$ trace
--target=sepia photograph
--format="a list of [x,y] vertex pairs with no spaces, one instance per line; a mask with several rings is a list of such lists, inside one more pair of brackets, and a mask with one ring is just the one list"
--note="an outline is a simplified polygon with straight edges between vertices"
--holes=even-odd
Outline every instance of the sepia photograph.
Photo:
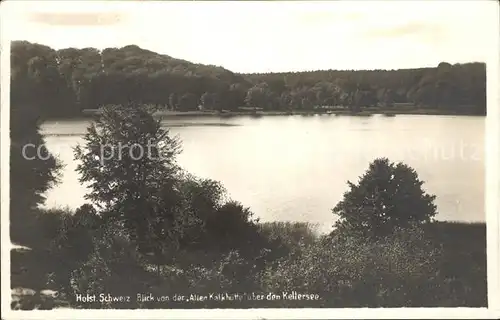
[[498,304],[498,169],[490,169],[491,164],[498,166],[498,3],[491,1],[7,1],[2,4],[2,173],[2,313],[7,309],[10,318],[51,317],[47,310],[89,318],[112,317],[134,309],[134,317],[183,317],[176,310],[197,319],[222,315],[258,319],[306,317],[326,317],[328,310],[364,310],[364,318],[373,318],[388,309],[424,307],[428,318],[449,313],[447,317],[493,317]]

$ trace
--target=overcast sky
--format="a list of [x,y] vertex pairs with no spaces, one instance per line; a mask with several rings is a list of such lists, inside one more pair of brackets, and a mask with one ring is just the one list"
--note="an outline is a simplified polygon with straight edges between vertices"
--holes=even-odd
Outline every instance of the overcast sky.
[[324,69],[390,69],[435,66],[442,61],[455,62],[487,61],[497,54],[498,22],[498,4],[494,1],[372,1],[274,2],[162,2],[72,1],[8,1],[2,5],[2,31],[10,40],[26,40],[47,45],[57,49],[69,47],[95,47],[100,49],[135,44],[143,48],[198,63],[219,65],[236,72],[294,71]]

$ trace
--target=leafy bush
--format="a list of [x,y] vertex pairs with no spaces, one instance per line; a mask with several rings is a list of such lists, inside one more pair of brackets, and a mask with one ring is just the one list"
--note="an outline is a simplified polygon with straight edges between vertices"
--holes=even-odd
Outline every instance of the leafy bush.
[[[120,223],[113,223],[104,225],[93,233],[92,241],[93,249],[87,260],[71,271],[69,279],[69,295],[75,305],[84,305],[86,309],[90,307],[97,308],[109,307],[112,308],[120,307],[115,303],[108,302],[104,303],[97,301],[93,304],[77,302],[76,295],[93,295],[99,293],[109,294],[115,296],[122,296],[127,295],[134,297],[139,292],[145,291],[146,287],[142,281],[146,275],[148,281],[151,281],[151,277],[147,277],[147,272],[145,272],[141,266],[141,259],[134,244],[130,241],[129,236],[125,228]],[[136,301],[133,298],[132,301],[124,302],[127,307],[133,306]]]
[[442,246],[443,256],[438,262],[438,266],[442,280],[440,294],[439,296],[435,296],[436,301],[439,301],[439,305],[445,307],[456,307],[460,306],[483,307],[487,307],[487,280],[486,227],[485,223],[435,222],[424,226],[425,231],[428,236],[434,243],[438,243]]
[[278,240],[289,247],[296,247],[300,243],[311,244],[315,242],[318,236],[315,225],[305,222],[266,222],[259,225],[260,232],[268,238],[274,240]]
[[190,248],[194,249],[198,249],[206,245],[207,236],[206,227],[206,223],[209,216],[213,214],[224,204],[226,196],[226,191],[220,182],[209,179],[201,179],[184,172],[178,182],[177,188],[179,192],[182,203],[181,208],[185,220],[183,224],[183,233],[180,239],[180,246],[184,249]]
[[275,263],[280,259],[285,257],[289,259],[300,256],[302,250],[306,249],[309,245],[313,244],[317,241],[318,235],[315,230],[316,226],[309,223],[301,222],[266,222],[258,225],[260,234],[262,238],[266,239],[266,247],[268,250],[266,257],[268,261],[267,263]]
[[97,230],[101,225],[101,220],[90,205],[86,204],[76,210],[74,214],[69,211],[59,215],[58,223],[53,226],[54,230],[51,235],[51,241],[48,247],[52,256],[60,262],[59,268],[70,268],[83,262],[87,259],[93,248],[93,231]]
[[[373,242],[367,242],[360,239],[342,234],[307,245],[301,244],[300,256],[281,260],[277,267],[269,268],[262,273],[261,282],[263,289],[268,292],[295,291],[306,293],[318,293],[322,299],[314,306],[347,307],[384,307],[428,305],[432,300],[425,298],[430,292],[421,286],[437,282],[433,279],[438,275],[437,264],[441,253],[440,249],[426,239],[421,228],[404,229],[398,229],[392,234]],[[301,306],[301,303],[281,301],[282,306]]]
[[206,231],[211,239],[220,246],[224,246],[233,249],[245,247],[249,247],[259,244],[253,242],[258,235],[257,231],[256,220],[252,219],[253,214],[250,209],[242,206],[241,203],[234,201],[229,201],[208,216],[205,225]]
[[[160,294],[181,294],[187,296],[191,294],[205,295],[209,295],[214,293],[255,292],[260,289],[256,280],[257,275],[256,266],[252,260],[244,257],[236,250],[231,250],[227,252],[213,252],[191,251],[183,252],[181,260],[178,265],[183,268],[172,267],[168,268],[162,275],[163,283],[161,287],[156,287],[152,289]],[[229,301],[217,301],[210,300],[201,302],[177,303],[168,306],[174,308],[236,308],[245,307],[244,303],[237,303]],[[165,305],[157,307],[164,308]]]
[[182,249],[189,249],[193,250],[208,249],[217,251],[221,250],[227,252],[232,249],[244,250],[255,249],[262,241],[256,224],[258,220],[254,219],[251,211],[240,203],[229,199],[225,189],[220,182],[209,179],[201,179],[189,174],[184,174],[178,183],[181,196],[183,217],[190,220],[183,223],[183,235],[180,241]]

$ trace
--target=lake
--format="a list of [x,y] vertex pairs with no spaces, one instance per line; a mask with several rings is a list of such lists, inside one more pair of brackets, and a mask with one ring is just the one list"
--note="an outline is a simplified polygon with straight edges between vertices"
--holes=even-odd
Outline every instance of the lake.
[[[222,118],[213,117],[199,118],[181,118],[163,121],[173,134],[178,134],[183,143],[183,151],[178,160],[179,164],[195,175],[221,181],[231,197],[249,207],[261,221],[306,221],[318,225],[321,231],[330,230],[335,220],[331,210],[347,190],[347,179],[355,183],[368,167],[369,162],[378,157],[387,157],[392,161],[402,161],[414,168],[425,183],[424,190],[437,196],[438,214],[436,218],[440,220],[467,221],[485,221],[485,163],[484,159],[485,117],[453,116],[400,115],[393,117],[378,115],[367,117],[324,115],[308,116],[270,116],[258,118],[246,117]],[[68,206],[74,209],[84,203],[85,189],[78,181],[72,147],[81,142],[89,120],[45,122],[42,127],[49,150],[57,154],[66,165],[61,183],[47,193],[47,207]]]

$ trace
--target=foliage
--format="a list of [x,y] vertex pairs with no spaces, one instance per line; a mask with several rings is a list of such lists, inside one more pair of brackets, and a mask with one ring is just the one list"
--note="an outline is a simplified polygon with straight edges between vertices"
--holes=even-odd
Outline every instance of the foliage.
[[427,285],[434,284],[439,272],[437,268],[441,253],[440,248],[428,240],[420,228],[399,229],[387,236],[371,243],[345,234],[330,241],[317,241],[300,250],[301,255],[292,259],[282,260],[277,268],[268,268],[261,277],[265,291],[275,292],[295,290],[299,292],[316,293],[323,299],[315,306],[349,307],[423,306],[434,303],[424,292],[429,289]]
[[[299,223],[265,223],[257,226],[263,236],[281,241],[281,246],[290,250],[265,261],[264,269],[255,265],[255,257],[248,257],[235,250],[222,252],[212,249],[180,251],[175,264],[162,266],[159,277],[155,268],[148,268],[121,224],[106,224],[89,231],[92,240],[90,253],[82,263],[63,264],[71,258],[54,246],[50,255],[36,250],[13,254],[13,268],[17,270],[20,263],[24,268],[49,273],[56,271],[62,275],[55,278],[60,299],[65,298],[72,307],[115,308],[166,308],[166,303],[137,303],[133,299],[138,292],[150,292],[157,296],[179,294],[221,292],[289,292],[293,290],[302,293],[319,293],[320,301],[257,301],[239,304],[214,302],[167,304],[171,308],[322,307],[457,307],[461,306],[486,307],[486,224],[465,224],[442,222],[435,222],[418,227],[397,228],[390,234],[373,241],[366,241],[340,230],[328,236],[318,236],[309,226]],[[131,295],[131,303],[97,304],[75,302],[75,293],[95,293],[94,289],[118,295]],[[13,275],[13,285],[34,288],[34,283],[44,279],[43,273],[20,282],[18,274]],[[50,235],[55,229],[47,219],[44,228],[48,228],[46,233],[30,230],[34,233]],[[19,308],[32,309],[37,303],[24,299]],[[67,246],[77,251],[82,248]],[[280,246],[270,247],[273,252]],[[34,223],[33,228],[42,226]],[[67,233],[76,236],[77,232]],[[52,217],[51,213],[42,215]]]
[[40,132],[40,124],[48,115],[47,111],[53,102],[59,98],[58,93],[52,85],[60,84],[57,79],[60,75],[49,65],[54,57],[50,55],[51,49],[43,46],[14,43],[12,47],[12,61],[10,127],[10,216],[11,240],[15,242],[23,242],[30,236],[23,232],[24,224],[36,220],[37,207],[44,204],[45,200],[44,193],[59,182],[62,165],[58,159],[47,150],[44,139]]
[[205,249],[226,251],[232,249],[258,247],[257,242],[259,237],[256,224],[257,220],[253,218],[253,214],[250,210],[239,203],[228,198],[226,190],[220,182],[209,179],[200,179],[185,172],[179,180],[177,189],[180,195],[182,211],[186,219],[183,234],[180,240],[180,248],[185,249]]
[[395,164],[384,158],[373,160],[364,175],[360,177],[358,184],[347,181],[350,189],[332,211],[339,217],[336,227],[349,230],[364,237],[375,237],[387,235],[396,227],[401,226],[405,227],[411,224],[429,222],[436,214],[436,207],[433,202],[436,196],[427,194],[422,188],[423,182],[419,179],[415,170],[402,163]]
[[297,222],[267,222],[258,224],[260,235],[267,240],[268,246],[270,249],[268,255],[271,261],[277,261],[282,258],[287,257],[291,259],[295,259],[301,255],[301,250],[316,242],[318,235],[316,231],[316,226],[309,223]]
[[[76,265],[76,268],[71,271],[69,279],[70,288],[70,295],[73,299],[73,303],[77,305],[84,305],[87,309],[90,303],[83,303],[76,301],[75,296],[79,294],[86,296],[87,294],[92,295],[99,293],[109,294],[113,296],[119,296],[128,295],[134,297],[136,293],[144,291],[146,288],[142,281],[146,277],[150,282],[152,277],[147,277],[147,273],[141,268],[140,257],[135,246],[130,240],[127,230],[119,223],[114,222],[109,224],[104,225],[93,232],[92,239],[93,248],[88,257],[83,263]],[[97,300],[89,306],[100,308],[112,307],[112,301],[101,302]]]
[[197,64],[160,54],[131,45],[120,48],[108,48],[101,51],[93,48],[53,50],[49,47],[24,41],[13,41],[11,50],[12,78],[11,96],[13,105],[42,102],[44,114],[54,117],[71,117],[79,115],[83,109],[93,109],[110,104],[125,104],[129,102],[160,105],[183,111],[196,110],[199,104],[210,109],[224,110],[234,110],[244,105],[254,108],[277,110],[300,109],[311,109],[317,106],[344,106],[356,111],[367,106],[403,108],[394,104],[407,103],[448,113],[486,114],[486,67],[484,63],[449,64],[444,62],[433,68],[390,70],[333,70],[256,74],[237,74],[220,67]]
[[221,107],[217,93],[213,93],[205,92],[200,98],[200,102],[204,109],[211,110],[221,110]]
[[96,214],[94,209],[90,205],[86,204],[76,210],[75,214],[67,214],[61,215],[57,230],[53,235],[51,243],[51,248],[52,252],[56,252],[62,256],[65,264],[69,263],[76,265],[85,261],[88,257],[92,249],[93,244],[92,239],[92,231],[98,229],[101,225],[101,218]]
[[[28,117],[32,111],[35,115],[44,117],[63,116],[74,116],[78,113],[75,94],[79,89],[80,83],[71,79],[72,75],[68,71],[64,62],[59,63],[60,59],[56,51],[46,46],[30,43],[26,41],[13,41],[11,44],[11,80],[10,103],[14,112],[17,108],[26,107]],[[77,77],[77,72],[83,72],[75,69],[74,77]],[[21,117],[19,121],[25,121],[24,117]],[[15,120],[14,116],[10,119]],[[74,56],[77,59],[81,58]]]
[[436,68],[405,69],[395,70],[326,70],[278,73],[252,74],[246,74],[242,75],[253,84],[267,83],[273,92],[291,102],[294,108],[304,107],[308,104],[336,106],[341,105],[358,108],[373,105],[385,107],[403,108],[393,105],[397,103],[407,103],[427,108],[445,110],[450,113],[465,113],[486,115],[486,64],[477,62],[451,65],[442,61]]
[[40,115],[32,104],[12,105],[10,116],[10,137],[11,141],[10,148],[10,217],[11,239],[15,242],[20,242],[30,235],[25,235],[22,229],[25,222],[34,217],[27,217],[39,206],[44,204],[45,200],[44,193],[59,182],[62,165],[60,161],[47,150],[44,139],[40,132]]
[[241,203],[234,201],[229,201],[224,204],[217,210],[207,217],[205,227],[208,234],[215,239],[215,242],[223,245],[227,245],[239,247],[244,246],[251,246],[253,243],[244,243],[252,240],[251,236],[257,233],[255,221],[251,219],[253,215],[249,208],[242,207]]
[[247,106],[255,109],[259,108],[266,109],[270,108],[269,104],[270,100],[269,98],[271,93],[267,84],[265,83],[261,83],[256,85],[249,89],[247,93],[245,98],[245,102]]
[[[181,148],[177,138],[169,138],[168,131],[161,128],[159,122],[153,119],[149,108],[133,105],[105,107],[100,117],[89,129],[84,139],[86,145],[75,148],[75,158],[81,161],[76,170],[81,174],[81,183],[90,183],[91,191],[86,197],[97,207],[97,211],[91,206],[86,206],[79,211],[86,212],[82,217],[99,215],[98,224],[122,223],[145,260],[156,265],[157,273],[161,273],[161,265],[174,262],[179,258],[179,249],[208,249],[219,248],[221,253],[228,252],[232,249],[243,248],[243,253],[258,256],[262,248],[259,246],[257,229],[249,209],[236,202],[227,200],[226,191],[220,183],[209,179],[200,179],[183,172],[175,163],[175,157]],[[134,144],[149,151],[141,156],[133,154]],[[150,261],[149,253],[153,253],[154,260]]]
[[316,240],[317,236],[316,226],[310,223],[304,222],[268,222],[259,224],[259,228],[261,233],[265,234],[268,238],[272,239],[279,240],[287,245],[291,247],[296,245],[302,242],[307,244],[311,244]]
[[486,306],[487,296],[487,269],[486,224],[482,223],[472,223],[442,222],[440,221],[425,225],[424,229],[430,240],[435,243],[439,243],[442,247],[442,259],[438,260],[439,266],[440,274],[443,279],[442,289],[439,295],[435,295],[435,300],[439,301],[439,305],[448,307],[464,305],[473,306]]
[[130,104],[123,106],[106,106],[99,119],[89,127],[84,139],[85,145],[75,147],[75,159],[81,161],[76,170],[81,174],[80,182],[90,184],[90,191],[85,197],[98,207],[98,212],[105,220],[122,221],[132,237],[144,251],[153,250],[156,256],[160,256],[164,246],[176,245],[183,227],[179,226],[182,221],[178,194],[175,189],[179,169],[174,159],[180,151],[180,144],[177,137],[170,137],[168,130],[162,128],[159,121],[154,120],[148,107]]

